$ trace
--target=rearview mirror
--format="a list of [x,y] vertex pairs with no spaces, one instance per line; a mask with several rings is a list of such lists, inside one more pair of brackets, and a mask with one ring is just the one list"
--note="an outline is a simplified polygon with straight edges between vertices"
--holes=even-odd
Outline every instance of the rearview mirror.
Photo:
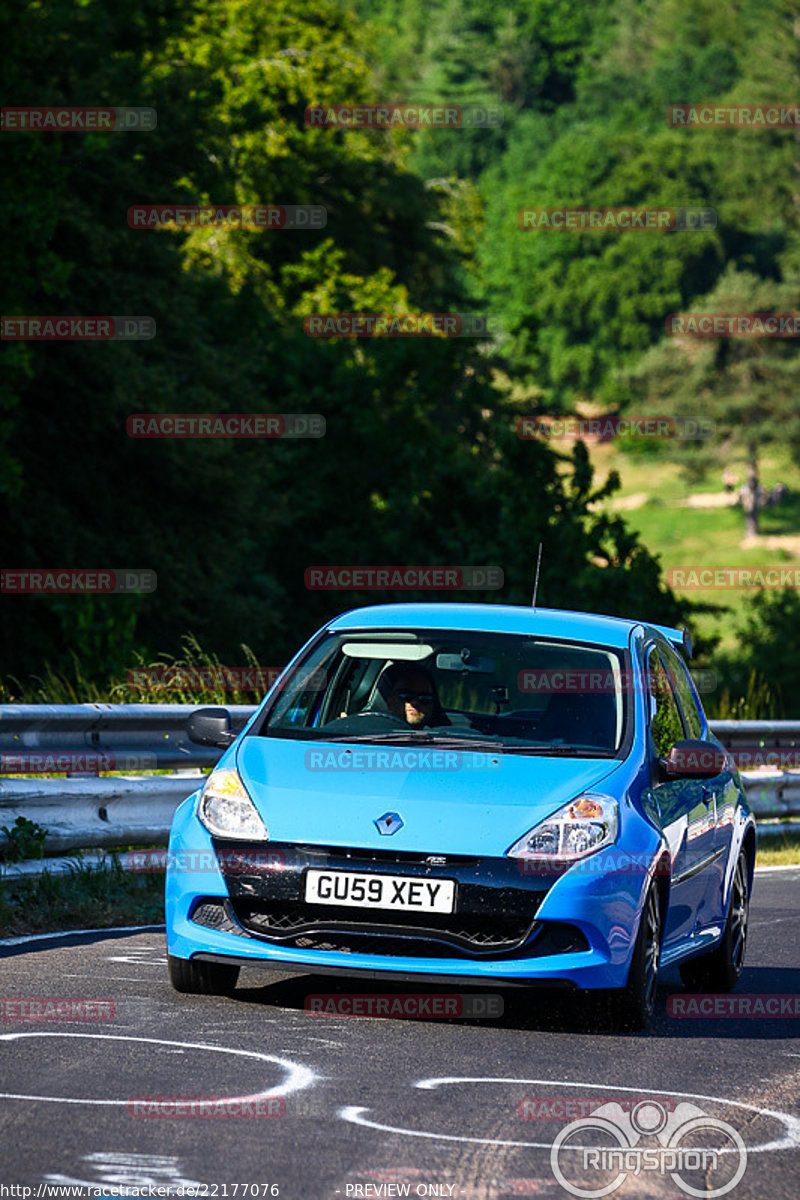
[[235,739],[237,735],[231,728],[230,714],[227,709],[219,707],[210,707],[197,710],[190,715],[186,724],[186,731],[190,740],[196,744],[221,748],[227,748]]
[[659,758],[659,776],[664,781],[676,779],[709,779],[722,773],[726,768],[727,756],[724,750],[712,742],[699,739],[682,739],[672,745],[666,758]]
[[447,653],[439,653],[435,661],[437,669],[447,671],[470,672],[488,674],[494,674],[496,662],[492,659],[480,657],[472,654],[469,649],[465,648],[459,654]]

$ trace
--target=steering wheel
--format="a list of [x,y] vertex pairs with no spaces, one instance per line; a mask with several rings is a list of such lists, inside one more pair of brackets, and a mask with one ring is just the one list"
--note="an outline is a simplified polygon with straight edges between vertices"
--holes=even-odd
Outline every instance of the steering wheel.
[[358,722],[366,720],[389,722],[393,727],[407,729],[411,728],[405,720],[390,713],[371,709],[367,709],[361,712],[350,714],[344,717],[336,718],[322,726],[320,730],[342,730],[352,724],[356,730]]
[[373,709],[367,709],[357,714],[352,714],[353,717],[386,720],[396,725],[407,728],[410,727],[405,719],[394,714]]

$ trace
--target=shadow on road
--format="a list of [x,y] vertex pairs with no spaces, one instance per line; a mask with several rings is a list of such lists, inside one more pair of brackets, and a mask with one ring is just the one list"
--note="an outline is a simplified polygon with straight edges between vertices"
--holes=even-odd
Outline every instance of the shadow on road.
[[[477,988],[355,981],[326,975],[293,975],[259,986],[248,986],[248,974],[243,972],[232,999],[238,1002],[306,1013],[319,1024],[329,1020],[372,1020],[372,1016],[351,1017],[339,1011],[331,1015],[312,1015],[309,1011],[314,999],[333,997],[339,1003],[356,996],[377,1013],[376,1000],[386,997],[400,997],[417,1006],[417,997],[455,997],[463,1001],[466,1008],[473,997],[491,995],[503,998],[503,1016],[486,1017],[456,1016],[446,1017],[400,1015],[397,1005],[391,1016],[380,1018],[400,1022],[430,1023],[547,1032],[585,1032],[608,1036],[632,1036],[681,1040],[690,1038],[783,1040],[797,1037],[800,1032],[800,1017],[766,1016],[757,1012],[750,1016],[693,1015],[701,998],[683,990],[677,971],[667,970],[660,985],[656,1012],[648,1030],[642,1033],[622,1033],[606,1025],[585,1001],[584,994],[552,989],[499,989],[488,982]],[[733,997],[791,997],[795,1001],[800,995],[800,968],[746,968]],[[670,996],[686,1001],[682,1006],[685,1015],[670,1015],[677,1004],[668,1005]]]

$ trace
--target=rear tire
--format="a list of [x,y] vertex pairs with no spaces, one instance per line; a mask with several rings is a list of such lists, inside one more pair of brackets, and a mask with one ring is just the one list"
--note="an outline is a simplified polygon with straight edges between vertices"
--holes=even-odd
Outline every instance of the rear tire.
[[168,966],[169,978],[173,988],[179,993],[206,995],[229,995],[234,991],[240,970],[238,966],[182,959],[168,954]]
[[749,911],[748,862],[746,852],[742,850],[738,858],[732,886],[730,906],[722,940],[713,950],[679,966],[682,983],[687,990],[693,992],[728,992],[734,989],[741,974],[746,946]]
[[646,1028],[654,1012],[661,947],[662,925],[658,893],[655,885],[651,884],[646,896],[627,980],[625,987],[620,989],[610,989],[590,998],[590,1003],[601,1024],[620,1031],[639,1031]]

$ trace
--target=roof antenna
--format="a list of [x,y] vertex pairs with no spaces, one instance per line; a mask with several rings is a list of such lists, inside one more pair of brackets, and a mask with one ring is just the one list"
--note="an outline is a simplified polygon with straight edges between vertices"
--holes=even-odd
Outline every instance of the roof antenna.
[[535,611],[538,586],[543,543],[540,541],[539,546],[536,573],[534,587],[532,601],[532,607]]

